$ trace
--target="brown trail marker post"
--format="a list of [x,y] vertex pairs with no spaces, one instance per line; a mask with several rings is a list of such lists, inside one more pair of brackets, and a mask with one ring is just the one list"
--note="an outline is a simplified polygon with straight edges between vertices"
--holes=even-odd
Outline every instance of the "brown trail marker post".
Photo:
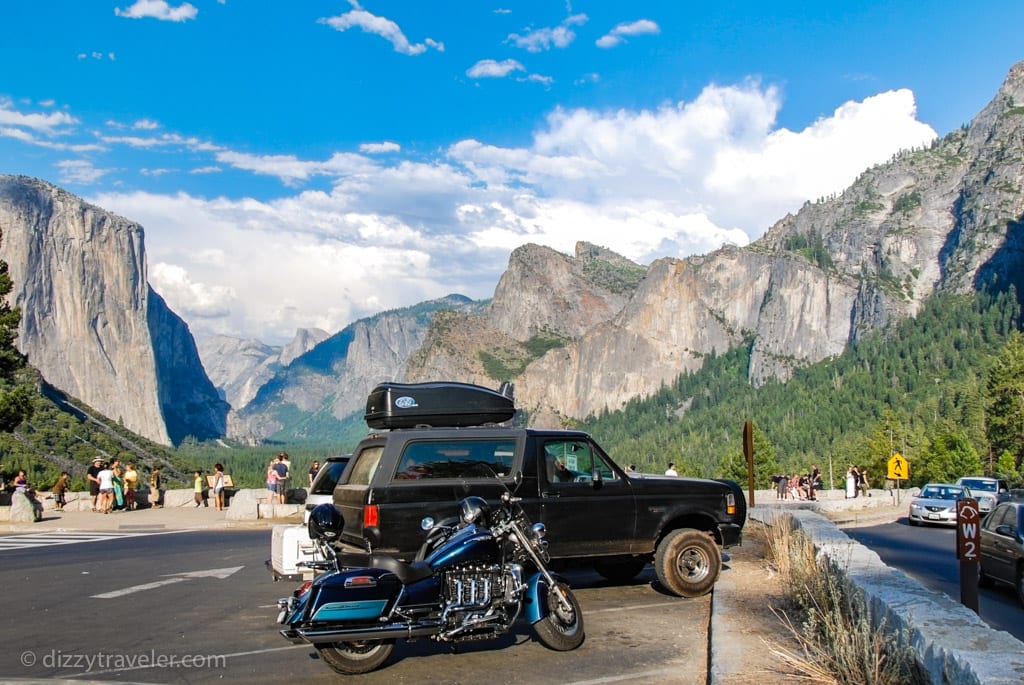
[[748,471],[748,477],[749,507],[753,508],[755,506],[754,483],[754,475],[753,456],[754,454],[752,429],[752,422],[746,421],[743,428],[743,449]]
[[960,602],[979,615],[978,570],[977,565],[980,561],[980,525],[981,521],[976,498],[966,498],[957,501],[957,557],[960,561]]

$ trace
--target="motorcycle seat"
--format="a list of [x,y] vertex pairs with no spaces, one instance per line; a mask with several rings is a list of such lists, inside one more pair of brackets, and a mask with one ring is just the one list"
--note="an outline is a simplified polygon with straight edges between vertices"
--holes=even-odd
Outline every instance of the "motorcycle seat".
[[429,563],[422,561],[416,561],[408,563],[399,560],[389,555],[379,554],[372,554],[369,559],[369,566],[386,570],[392,573],[405,585],[409,585],[432,575],[433,571]]

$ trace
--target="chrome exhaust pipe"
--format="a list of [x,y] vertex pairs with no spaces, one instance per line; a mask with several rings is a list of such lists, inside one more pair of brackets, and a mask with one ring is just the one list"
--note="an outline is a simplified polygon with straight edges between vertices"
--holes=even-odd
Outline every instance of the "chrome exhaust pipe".
[[336,642],[347,642],[367,640],[394,639],[407,639],[430,636],[439,633],[439,625],[433,625],[414,627],[401,624],[391,624],[375,628],[336,628],[284,630],[279,632],[287,639],[294,641],[293,634],[300,641],[305,641],[311,643]]

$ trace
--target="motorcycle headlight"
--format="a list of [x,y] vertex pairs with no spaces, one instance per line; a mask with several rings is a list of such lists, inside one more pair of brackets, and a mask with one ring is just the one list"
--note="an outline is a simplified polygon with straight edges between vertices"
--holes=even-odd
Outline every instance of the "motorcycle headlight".
[[544,539],[547,533],[545,524],[539,522],[534,524],[533,524],[531,529],[534,537],[538,540]]

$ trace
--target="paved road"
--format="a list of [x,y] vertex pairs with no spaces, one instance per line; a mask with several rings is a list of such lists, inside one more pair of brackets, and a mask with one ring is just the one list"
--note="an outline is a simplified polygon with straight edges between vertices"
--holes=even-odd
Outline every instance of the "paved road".
[[[154,683],[272,682],[337,683],[339,677],[317,659],[311,646],[291,645],[277,635],[275,599],[291,591],[292,583],[273,583],[262,562],[269,556],[271,532],[264,529],[86,535],[56,531],[45,536],[32,535],[33,545],[16,548],[12,537],[0,551],[0,579],[8,618],[0,629],[0,676],[28,678],[65,678]],[[652,588],[653,573],[649,568],[634,585],[610,586],[591,572],[569,574],[583,608],[588,638],[582,647],[571,653],[550,652],[533,639],[525,623],[504,639],[464,644],[456,651],[428,640],[399,646],[385,669],[359,678],[360,683],[475,683],[493,680],[539,683],[605,683],[640,681],[689,684],[706,683],[710,596],[690,601],[666,596]]]
[[[930,589],[942,592],[959,601],[960,595],[959,562],[956,558],[956,532],[952,527],[927,526],[911,527],[904,516],[896,522],[844,530],[848,535],[876,552],[888,566],[900,569]],[[990,589],[980,589],[979,594],[980,617],[993,628],[1006,631],[1020,640],[1024,640],[1024,610],[1020,606],[1012,589],[1007,586],[997,586]]]

